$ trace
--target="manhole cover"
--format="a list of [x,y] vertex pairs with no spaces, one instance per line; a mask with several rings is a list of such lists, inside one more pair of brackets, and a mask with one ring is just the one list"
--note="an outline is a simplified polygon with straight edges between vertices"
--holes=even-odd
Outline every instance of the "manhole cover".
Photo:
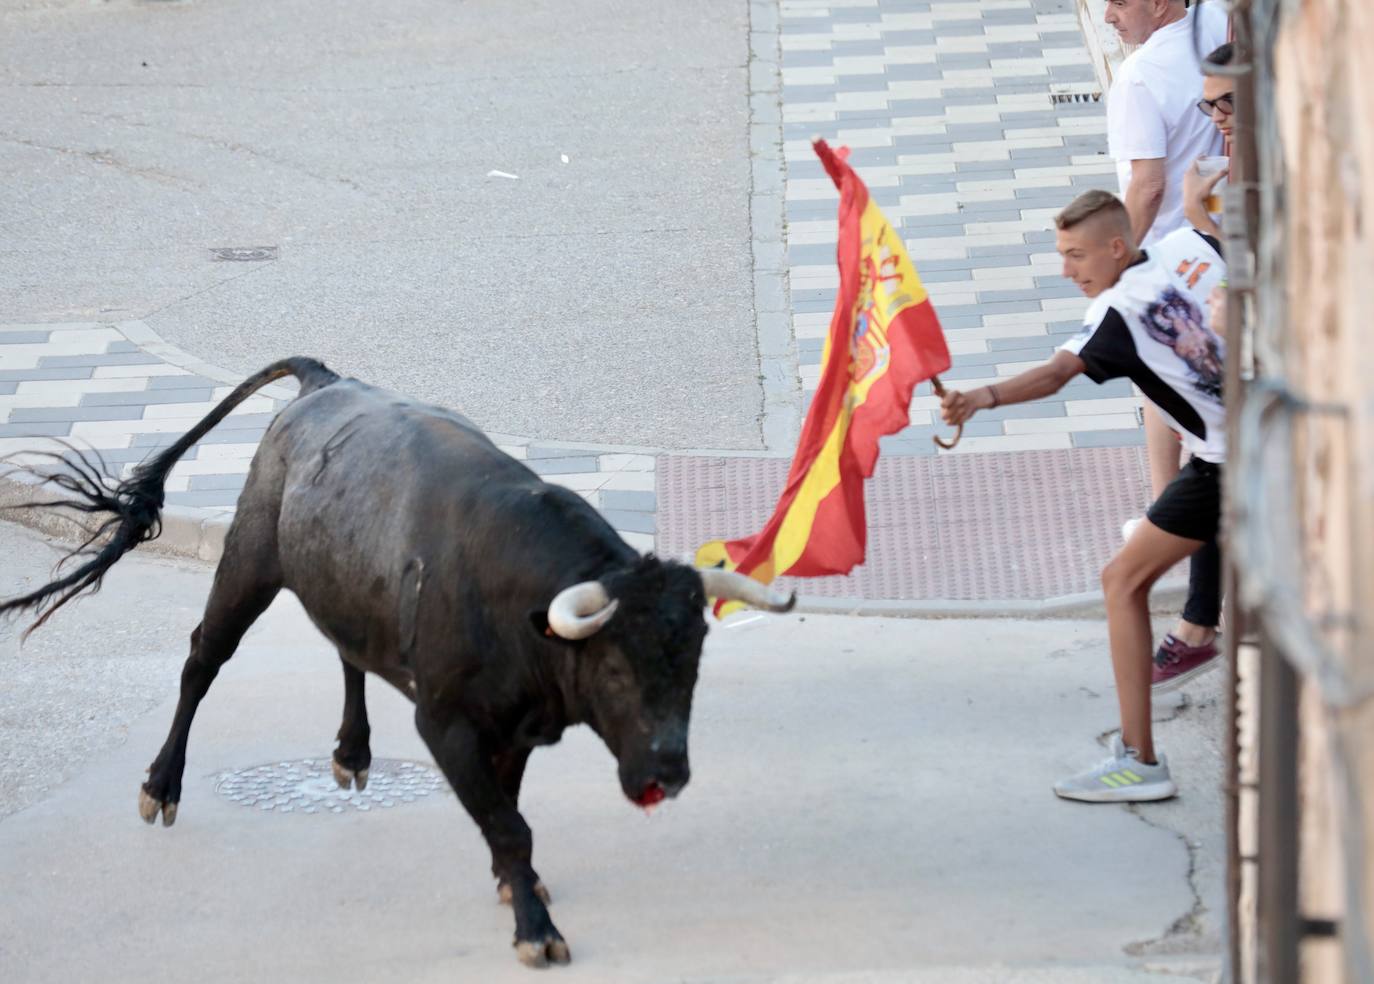
[[230,801],[262,812],[285,813],[342,813],[353,810],[365,812],[405,805],[448,790],[445,780],[438,771],[422,763],[402,760],[374,759],[369,770],[367,786],[364,791],[340,789],[333,777],[331,759],[326,758],[271,763],[216,775],[216,792]]
[[210,249],[213,259],[223,261],[250,262],[274,260],[278,259],[278,246],[258,246],[256,247],[219,247]]

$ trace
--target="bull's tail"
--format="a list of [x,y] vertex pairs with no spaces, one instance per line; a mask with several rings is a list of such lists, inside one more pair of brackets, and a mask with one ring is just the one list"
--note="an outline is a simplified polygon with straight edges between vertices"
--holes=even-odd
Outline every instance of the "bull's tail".
[[24,636],[45,623],[52,614],[81,593],[98,591],[105,574],[125,553],[161,534],[160,514],[165,500],[165,483],[171,469],[188,450],[245,399],[264,386],[289,375],[299,379],[302,396],[337,381],[341,377],[313,358],[294,357],[275,362],[242,382],[190,431],[159,454],[137,466],[130,477],[119,482],[108,476],[99,457],[94,461],[81,451],[68,447],[69,454],[49,454],[60,465],[54,470],[21,469],[40,479],[40,485],[53,486],[71,494],[56,502],[26,502],[10,508],[68,508],[91,514],[109,514],[87,541],[72,551],[58,566],[58,571],[77,557],[85,558],[78,568],[27,594],[0,603],[0,616],[26,611],[36,611],[40,615]]

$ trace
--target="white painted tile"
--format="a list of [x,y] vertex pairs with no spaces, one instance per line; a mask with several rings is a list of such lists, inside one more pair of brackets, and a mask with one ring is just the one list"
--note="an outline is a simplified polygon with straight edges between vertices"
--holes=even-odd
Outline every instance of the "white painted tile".
[[781,73],[784,85],[834,85],[836,81],[836,72],[828,67],[809,67],[783,68]]
[[1045,358],[1029,361],[1016,361],[998,364],[996,368],[997,376],[1001,378],[1008,378],[1029,370],[1044,366]]
[[602,472],[605,482],[599,487],[604,491],[639,491],[650,492],[655,490],[655,476],[653,472],[633,471]]
[[[52,439],[40,437],[16,437],[12,438],[0,438],[0,456],[29,451],[38,452],[44,451],[60,453],[66,449]],[[129,447],[130,439],[127,434],[111,434],[101,436],[94,439],[82,442],[81,446],[93,447],[99,450],[111,450]]]
[[44,408],[67,408],[76,407],[80,400],[80,394],[33,394],[24,396],[18,395],[0,396],[0,423],[8,422],[10,411],[17,409]]
[[244,460],[251,459],[256,452],[258,444],[254,443],[214,444],[203,444],[199,446],[195,460],[202,461],[213,461]]
[[1108,430],[1132,430],[1140,425],[1134,412],[1126,414],[1108,414],[1071,416],[1059,418],[1039,418],[1009,419],[1004,422],[1004,428],[1008,434],[1042,434]]
[[198,456],[194,459],[178,461],[170,474],[179,476],[234,475],[246,474],[250,466],[250,459],[202,459]]
[[124,379],[98,379],[92,378],[76,380],[37,380],[21,382],[16,389],[15,396],[66,394],[78,394],[106,392],[133,392],[147,390],[147,380],[138,378]]
[[602,472],[654,472],[656,465],[656,456],[628,453],[609,453],[599,456],[599,465]]
[[1092,415],[1134,413],[1142,404],[1140,397],[1123,397],[1119,398],[1090,399],[1065,401],[1066,412],[1072,417]]
[[[147,365],[100,366],[94,368],[92,379],[104,379],[147,378],[193,375],[188,371],[175,365],[165,364]],[[209,380],[206,385],[211,385]]]
[[[144,414],[145,419],[180,418],[194,417],[197,421],[219,406],[217,402],[166,404],[152,404],[147,407]],[[249,397],[232,411],[230,416],[247,414],[270,413],[275,412],[272,400],[264,397]]]
[[839,76],[860,75],[880,75],[885,72],[889,59],[884,55],[836,55],[832,60],[832,71]]

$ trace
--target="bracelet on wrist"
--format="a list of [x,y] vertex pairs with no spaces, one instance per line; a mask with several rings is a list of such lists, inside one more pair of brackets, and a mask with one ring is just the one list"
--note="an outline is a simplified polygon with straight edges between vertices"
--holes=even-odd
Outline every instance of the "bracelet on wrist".
[[998,407],[1001,403],[999,394],[995,385],[990,384],[986,387],[988,390],[992,401],[989,409]]

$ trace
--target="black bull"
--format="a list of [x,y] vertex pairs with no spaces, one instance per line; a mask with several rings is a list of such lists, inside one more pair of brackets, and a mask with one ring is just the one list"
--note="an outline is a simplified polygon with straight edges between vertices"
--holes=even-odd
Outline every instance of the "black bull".
[[276,417],[254,458],[200,624],[193,632],[173,724],[139,794],[142,818],[171,825],[178,811],[189,730],[198,705],[249,627],[284,587],[296,593],[314,624],[338,647],[344,674],[344,713],[332,762],[339,785],[364,787],[371,759],[364,693],[365,672],[375,673],[414,701],[416,728],[490,847],[500,898],[513,904],[517,953],[529,965],[568,961],[570,951],[548,915],[546,891],[531,864],[533,835],[516,807],[523,771],[532,748],[556,742],[570,724],[587,723],[617,758],[624,795],[644,806],[678,793],[689,779],[687,740],[691,702],[706,625],[702,610],[709,594],[785,611],[792,603],[749,579],[638,555],[579,495],[544,482],[458,414],[339,377],[316,361],[296,357],[278,362],[249,378],[179,441],[115,484],[79,455],[45,478],[74,494],[76,508],[107,517],[82,566],[38,590],[0,605],[0,613],[34,609],[42,622],[72,597],[98,587],[104,574],[125,552],[157,535],[166,477],[180,456],[257,388],[290,374],[299,379],[302,393]]

